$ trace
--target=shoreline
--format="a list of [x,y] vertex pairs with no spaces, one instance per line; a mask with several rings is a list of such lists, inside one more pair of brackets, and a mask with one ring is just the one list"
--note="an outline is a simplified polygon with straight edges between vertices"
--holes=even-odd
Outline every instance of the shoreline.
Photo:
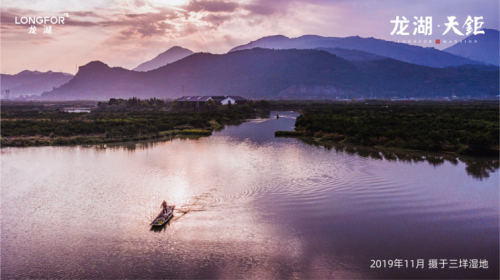
[[12,137],[1,137],[1,148],[6,147],[27,147],[50,146],[90,145],[94,145],[110,143],[119,143],[136,141],[162,138],[167,137],[186,135],[197,136],[208,136],[212,135],[212,130],[192,129],[186,129],[182,130],[177,130],[163,131],[155,134],[151,134],[129,137],[120,137],[108,138],[103,134],[96,136],[90,136],[78,135],[65,137],[61,136],[56,137],[42,136]]
[[364,145],[361,143],[350,143],[347,138],[350,138],[343,135],[335,135],[326,139],[312,136],[308,136],[304,131],[275,131],[275,137],[282,137],[301,138],[307,141],[304,142],[313,142],[323,146],[334,144],[348,144],[363,147],[381,149],[385,149],[397,151],[422,152],[432,152],[447,153],[453,155],[458,155],[462,156],[465,155],[485,157],[498,157],[500,154],[500,150],[490,147],[484,150],[480,151],[474,150],[467,146],[463,146],[458,148],[454,150],[446,149],[411,149],[402,147],[394,146],[368,145]]

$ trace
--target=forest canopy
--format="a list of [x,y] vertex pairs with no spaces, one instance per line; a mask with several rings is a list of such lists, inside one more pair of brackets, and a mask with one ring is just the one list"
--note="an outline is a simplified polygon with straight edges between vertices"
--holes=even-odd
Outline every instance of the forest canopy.
[[436,150],[464,153],[487,154],[498,154],[499,140],[499,111],[498,102],[489,104],[445,104],[441,103],[431,104],[392,103],[380,104],[366,104],[362,103],[346,104],[329,104],[322,107],[308,108],[297,119],[295,126],[296,131],[303,131],[307,135],[324,140],[337,140],[369,146],[377,146],[394,147],[418,150]]

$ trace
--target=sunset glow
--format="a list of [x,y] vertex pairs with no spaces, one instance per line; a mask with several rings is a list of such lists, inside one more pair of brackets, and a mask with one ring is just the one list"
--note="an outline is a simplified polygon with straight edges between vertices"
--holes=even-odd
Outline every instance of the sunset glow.
[[[336,37],[358,36],[397,41],[390,33],[393,28],[389,21],[399,15],[414,16],[432,16],[443,23],[451,13],[462,21],[469,15],[483,16],[485,20],[484,28],[498,29],[498,2],[486,0],[480,1],[440,1],[432,4],[432,9],[427,1],[356,1],[292,0],[264,1],[258,0],[230,1],[161,0],[107,1],[17,1],[2,1],[2,21],[1,34],[2,60],[1,73],[14,74],[23,70],[60,71],[75,74],[78,66],[94,60],[100,60],[111,66],[118,66],[131,69],[173,46],[179,46],[198,52],[225,53],[235,46],[245,44],[265,36],[278,35],[297,37],[308,34]],[[37,25],[38,34],[29,34],[29,25],[15,25],[15,18],[45,16],[62,17],[66,12],[69,16],[63,25],[52,25],[52,34],[43,34],[43,25]],[[445,45],[432,45],[436,48],[443,49]]]

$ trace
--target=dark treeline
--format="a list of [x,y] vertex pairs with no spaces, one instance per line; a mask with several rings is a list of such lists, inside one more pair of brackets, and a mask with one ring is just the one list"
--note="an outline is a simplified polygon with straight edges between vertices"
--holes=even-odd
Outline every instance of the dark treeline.
[[134,97],[129,99],[120,99],[112,98],[107,102],[98,102],[98,106],[100,110],[105,110],[109,108],[119,109],[128,108],[158,108],[169,107],[171,102],[166,101],[161,99],[154,98],[141,100],[142,99]]
[[200,104],[200,108],[196,108],[194,102],[180,102],[176,100],[164,100],[155,98],[147,99],[141,99],[135,97],[128,99],[121,99],[111,98],[109,102],[98,102],[98,111],[108,111],[153,110],[181,110],[186,109],[215,110],[236,109],[240,111],[249,111],[255,109],[270,109],[271,104],[268,100],[250,100],[244,104],[223,106],[214,102],[213,100],[209,100],[208,102]]
[[296,119],[295,130],[304,132],[305,136],[311,136],[324,141],[341,141],[369,146],[381,146],[420,150],[447,151],[461,153],[486,154],[498,154],[499,140],[499,110],[498,103],[468,103],[445,104],[441,103],[418,105],[409,103],[403,104],[365,104],[361,103],[345,104],[326,104],[322,107],[317,107],[304,109],[301,116]]

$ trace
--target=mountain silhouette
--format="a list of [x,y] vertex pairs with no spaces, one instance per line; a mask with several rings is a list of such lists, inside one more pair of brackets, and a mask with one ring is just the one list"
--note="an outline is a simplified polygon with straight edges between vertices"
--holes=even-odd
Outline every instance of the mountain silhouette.
[[6,90],[10,90],[10,98],[18,97],[21,95],[38,95],[45,91],[51,90],[55,87],[58,87],[66,83],[73,78],[72,74],[51,71],[45,72],[25,70],[13,75],[5,74],[1,74],[1,90],[3,94]]
[[350,61],[356,61],[377,60],[387,58],[387,57],[380,56],[372,53],[361,51],[355,50],[351,50],[339,48],[315,48],[318,50],[323,50],[335,55],[343,58]]
[[52,91],[41,94],[43,99],[83,99],[106,100],[110,98],[128,98],[132,97],[147,98],[175,98],[185,95],[238,95],[248,98],[281,99],[310,99],[358,97],[427,96],[497,96],[499,88],[498,67],[491,71],[486,71],[472,67],[433,68],[399,61],[388,58],[383,59],[350,61],[322,50],[275,50],[257,48],[218,55],[206,53],[197,53],[163,67],[147,72],[137,72],[117,67],[112,68],[101,62],[95,61],[83,66],[70,82]]
[[175,46],[160,54],[153,59],[149,61],[143,63],[132,70],[136,71],[148,71],[153,70],[188,56],[194,53],[187,49],[177,46]]
[[482,62],[476,61],[449,53],[438,50],[431,47],[423,47],[372,38],[362,38],[358,36],[348,37],[343,38],[337,37],[325,37],[314,35],[307,35],[296,38],[289,38],[282,35],[277,35],[262,38],[244,45],[233,48],[230,52],[258,47],[262,48],[277,49],[305,49],[328,48],[337,48],[362,51],[377,55],[415,64],[433,67],[441,67],[456,66],[470,64],[483,64]]
[[[445,49],[444,51],[452,54],[464,57],[474,60],[498,66],[500,65],[499,52],[500,48],[499,43],[499,31],[492,29],[483,29],[485,32],[485,34],[472,35],[464,39],[465,43],[458,43],[450,47]],[[472,41],[472,44],[467,42]]]

